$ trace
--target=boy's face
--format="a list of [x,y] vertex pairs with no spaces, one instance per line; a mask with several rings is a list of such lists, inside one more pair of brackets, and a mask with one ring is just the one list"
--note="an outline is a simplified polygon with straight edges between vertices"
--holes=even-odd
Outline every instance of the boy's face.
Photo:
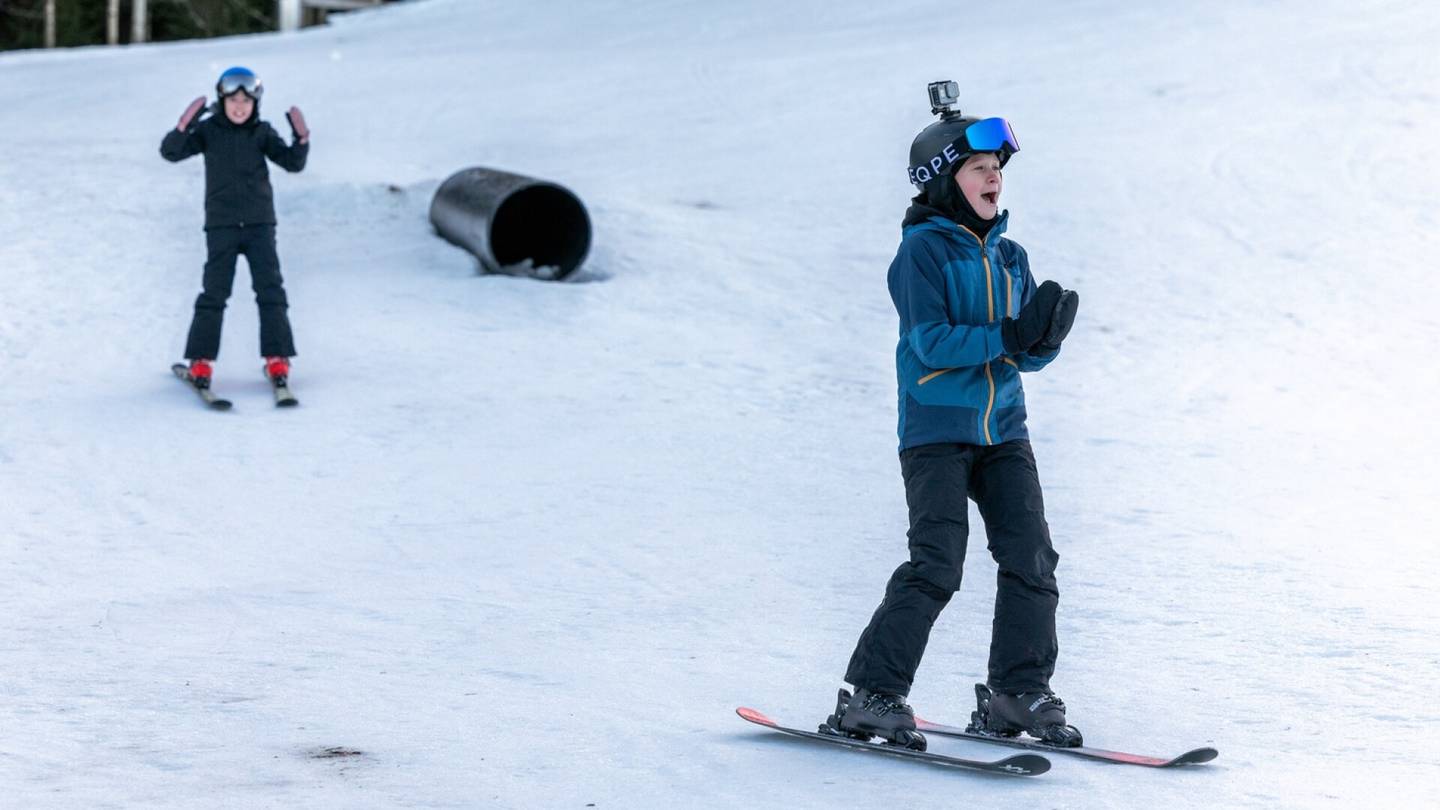
[[1003,185],[1003,180],[998,155],[991,153],[983,153],[970,156],[962,165],[953,177],[970,206],[981,219],[989,220],[995,217],[999,211],[998,201]]
[[250,117],[254,109],[254,101],[245,92],[236,92],[224,98],[224,110],[228,120],[237,125],[245,123]]

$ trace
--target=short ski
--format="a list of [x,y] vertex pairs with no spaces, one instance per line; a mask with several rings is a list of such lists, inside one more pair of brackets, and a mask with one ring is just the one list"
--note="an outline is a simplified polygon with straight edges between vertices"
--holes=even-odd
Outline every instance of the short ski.
[[1050,769],[1050,763],[1045,757],[1034,754],[1021,754],[993,761],[967,759],[914,750],[897,745],[868,742],[846,736],[810,732],[782,726],[757,710],[741,707],[735,711],[743,719],[779,732],[820,742],[918,760],[946,766],[982,772],[1024,776],[1041,774]]
[[202,401],[210,408],[216,410],[229,410],[233,404],[227,399],[220,398],[209,388],[201,388],[195,385],[187,365],[182,363],[174,363],[171,371],[192,390],[196,392]]
[[262,367],[262,372],[267,380],[271,383],[277,407],[293,407],[298,406],[299,402],[288,387],[288,379],[281,377],[278,382],[273,378]]
[[1209,762],[1218,756],[1218,750],[1208,747],[1197,748],[1171,759],[1085,747],[1061,747],[1026,737],[1016,737],[1010,738],[980,733],[964,728],[925,721],[916,717],[917,730],[930,734],[1028,749],[1067,754],[1090,759],[1118,763],[1161,768]]

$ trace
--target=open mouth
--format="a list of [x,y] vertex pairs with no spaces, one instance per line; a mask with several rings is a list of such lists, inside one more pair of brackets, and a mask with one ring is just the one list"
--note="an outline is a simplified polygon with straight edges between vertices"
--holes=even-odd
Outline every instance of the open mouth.
[[981,195],[983,200],[990,205],[996,205],[998,201],[999,192],[986,192]]

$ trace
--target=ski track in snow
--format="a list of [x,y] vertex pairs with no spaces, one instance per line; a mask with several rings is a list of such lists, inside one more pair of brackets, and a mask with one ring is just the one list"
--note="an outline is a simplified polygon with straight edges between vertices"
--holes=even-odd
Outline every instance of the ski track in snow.
[[[1228,2],[1180,8],[1027,2],[971,23],[952,55],[917,34],[954,27],[955,7],[937,3],[538,4],[434,0],[389,6],[296,35],[0,55],[7,160],[0,164],[0,355],[12,383],[0,389],[0,617],[0,786],[23,807],[782,807],[853,804],[876,785],[985,805],[1172,808],[1422,806],[1440,780],[1435,587],[1440,382],[1426,356],[1440,334],[1431,294],[1440,238],[1438,12],[1426,2]],[[850,648],[904,551],[905,508],[894,446],[893,314],[883,282],[908,192],[900,174],[908,141],[928,120],[921,87],[947,75],[964,80],[964,108],[1012,119],[1024,148],[1007,170],[1006,206],[1035,271],[1081,291],[1081,316],[1059,363],[1026,381],[1031,427],[1061,564],[1061,657],[1054,684],[1092,745],[1161,754],[1214,744],[1221,758],[1204,767],[1158,773],[1065,760],[1035,780],[985,778],[820,748],[750,728],[731,713],[741,703],[803,728],[828,714]],[[298,177],[274,169],[281,255],[298,342],[295,411],[274,412],[256,355],[257,321],[243,268],[236,280],[216,383],[235,411],[207,413],[172,378],[204,260],[199,159],[172,167],[156,151],[181,108],[232,63],[252,64],[266,79],[265,118],[298,103],[316,132],[310,166]],[[439,181],[467,165],[492,165],[568,184],[590,206],[596,243],[576,284],[478,276],[475,260],[432,235],[426,210]],[[995,572],[976,515],[964,586],[940,620],[910,699],[924,717],[963,724],[984,668]],[[1007,749],[937,739],[933,751],[1000,758]],[[994,67],[983,84],[961,73],[975,63]]]

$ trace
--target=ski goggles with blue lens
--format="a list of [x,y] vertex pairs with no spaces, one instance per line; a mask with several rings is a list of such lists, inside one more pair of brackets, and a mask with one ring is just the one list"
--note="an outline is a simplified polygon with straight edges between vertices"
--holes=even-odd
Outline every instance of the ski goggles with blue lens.
[[1019,152],[1019,146],[1012,129],[1005,119],[996,117],[977,121],[966,128],[963,138],[968,144],[968,150],[972,152],[989,152],[1002,151],[1007,145],[1010,152]]
[[931,179],[944,173],[949,173],[955,166],[969,156],[978,153],[999,152],[1002,167],[1012,154],[1019,151],[1018,142],[1007,120],[996,117],[976,121],[964,129],[961,135],[929,160],[908,170],[910,181],[917,185],[922,185]]
[[222,74],[217,84],[217,91],[222,98],[230,96],[238,92],[243,92],[253,99],[259,99],[263,92],[263,86],[259,78],[252,71],[241,69],[231,69]]

